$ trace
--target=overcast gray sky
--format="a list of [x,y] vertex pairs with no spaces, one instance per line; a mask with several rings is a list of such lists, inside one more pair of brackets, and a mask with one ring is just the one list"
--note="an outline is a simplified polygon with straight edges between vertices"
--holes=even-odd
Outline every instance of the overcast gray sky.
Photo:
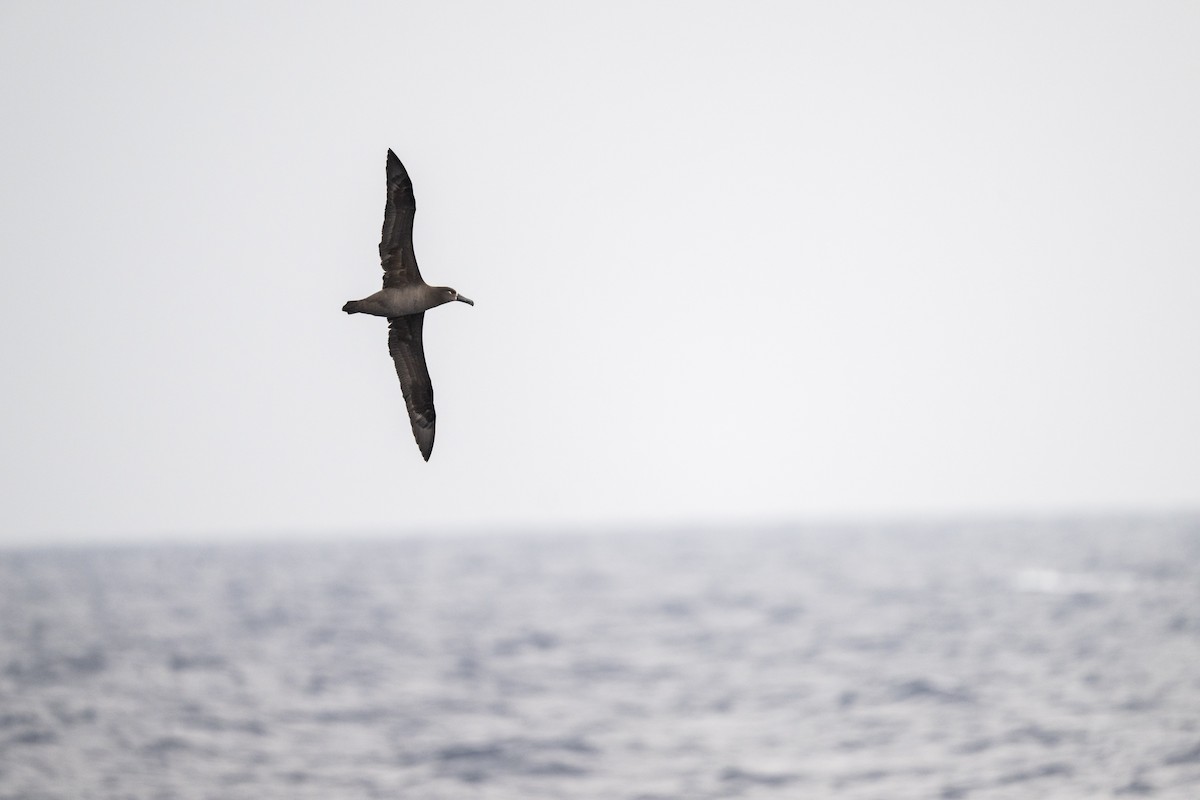
[[[7,3],[0,4],[0,363],[5,387],[0,432],[0,543],[438,527],[1198,508],[1200,498],[1200,4],[1192,2],[637,3]],[[417,191],[416,249],[425,278],[476,299],[430,312],[424,330],[439,414],[437,447],[426,465],[413,443],[381,320],[341,314],[342,302],[376,291],[386,148],[405,161]]]

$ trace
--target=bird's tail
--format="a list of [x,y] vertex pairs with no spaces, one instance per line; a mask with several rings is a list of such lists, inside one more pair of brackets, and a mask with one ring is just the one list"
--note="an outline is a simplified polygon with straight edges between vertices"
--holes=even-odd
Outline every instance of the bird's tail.
[[359,308],[361,304],[361,301],[349,301],[344,305],[342,309],[345,313],[350,314],[359,313]]

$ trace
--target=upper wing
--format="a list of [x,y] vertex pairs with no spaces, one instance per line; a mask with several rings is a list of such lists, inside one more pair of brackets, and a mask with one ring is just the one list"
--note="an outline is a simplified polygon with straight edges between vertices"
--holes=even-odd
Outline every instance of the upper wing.
[[387,195],[381,241],[379,249],[384,275],[383,284],[385,288],[406,286],[423,282],[418,269],[412,242],[412,234],[416,205],[411,181],[403,165],[394,153],[389,148],[387,160]]
[[424,459],[428,462],[434,442],[436,414],[434,409],[432,385],[424,357],[422,334],[424,313],[389,318],[389,349],[400,381],[410,420],[413,433]]

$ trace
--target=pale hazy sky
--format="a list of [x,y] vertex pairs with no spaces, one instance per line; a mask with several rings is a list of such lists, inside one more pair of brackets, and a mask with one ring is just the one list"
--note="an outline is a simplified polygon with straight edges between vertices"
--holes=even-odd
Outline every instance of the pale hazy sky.
[[[701,3],[50,3],[0,2],[0,359],[4,384],[0,439],[0,542],[454,527],[1200,508],[1200,3],[1187,2]],[[424,327],[439,416],[437,445],[427,465],[413,443],[381,320],[343,315],[342,302],[376,291],[386,148],[406,162],[418,197],[415,243],[424,277],[476,299],[430,312]]]

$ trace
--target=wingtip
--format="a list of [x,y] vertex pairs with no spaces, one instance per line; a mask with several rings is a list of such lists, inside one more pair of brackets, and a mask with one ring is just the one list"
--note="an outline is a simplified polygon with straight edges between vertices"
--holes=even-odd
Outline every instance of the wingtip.
[[414,434],[420,452],[424,460],[428,462],[430,458],[434,444],[435,432],[431,421],[428,425],[422,423],[421,425],[414,424]]
[[406,169],[401,161],[391,149],[389,149],[386,166],[386,173],[388,177],[389,184],[393,181],[399,181],[401,184],[410,183]]

